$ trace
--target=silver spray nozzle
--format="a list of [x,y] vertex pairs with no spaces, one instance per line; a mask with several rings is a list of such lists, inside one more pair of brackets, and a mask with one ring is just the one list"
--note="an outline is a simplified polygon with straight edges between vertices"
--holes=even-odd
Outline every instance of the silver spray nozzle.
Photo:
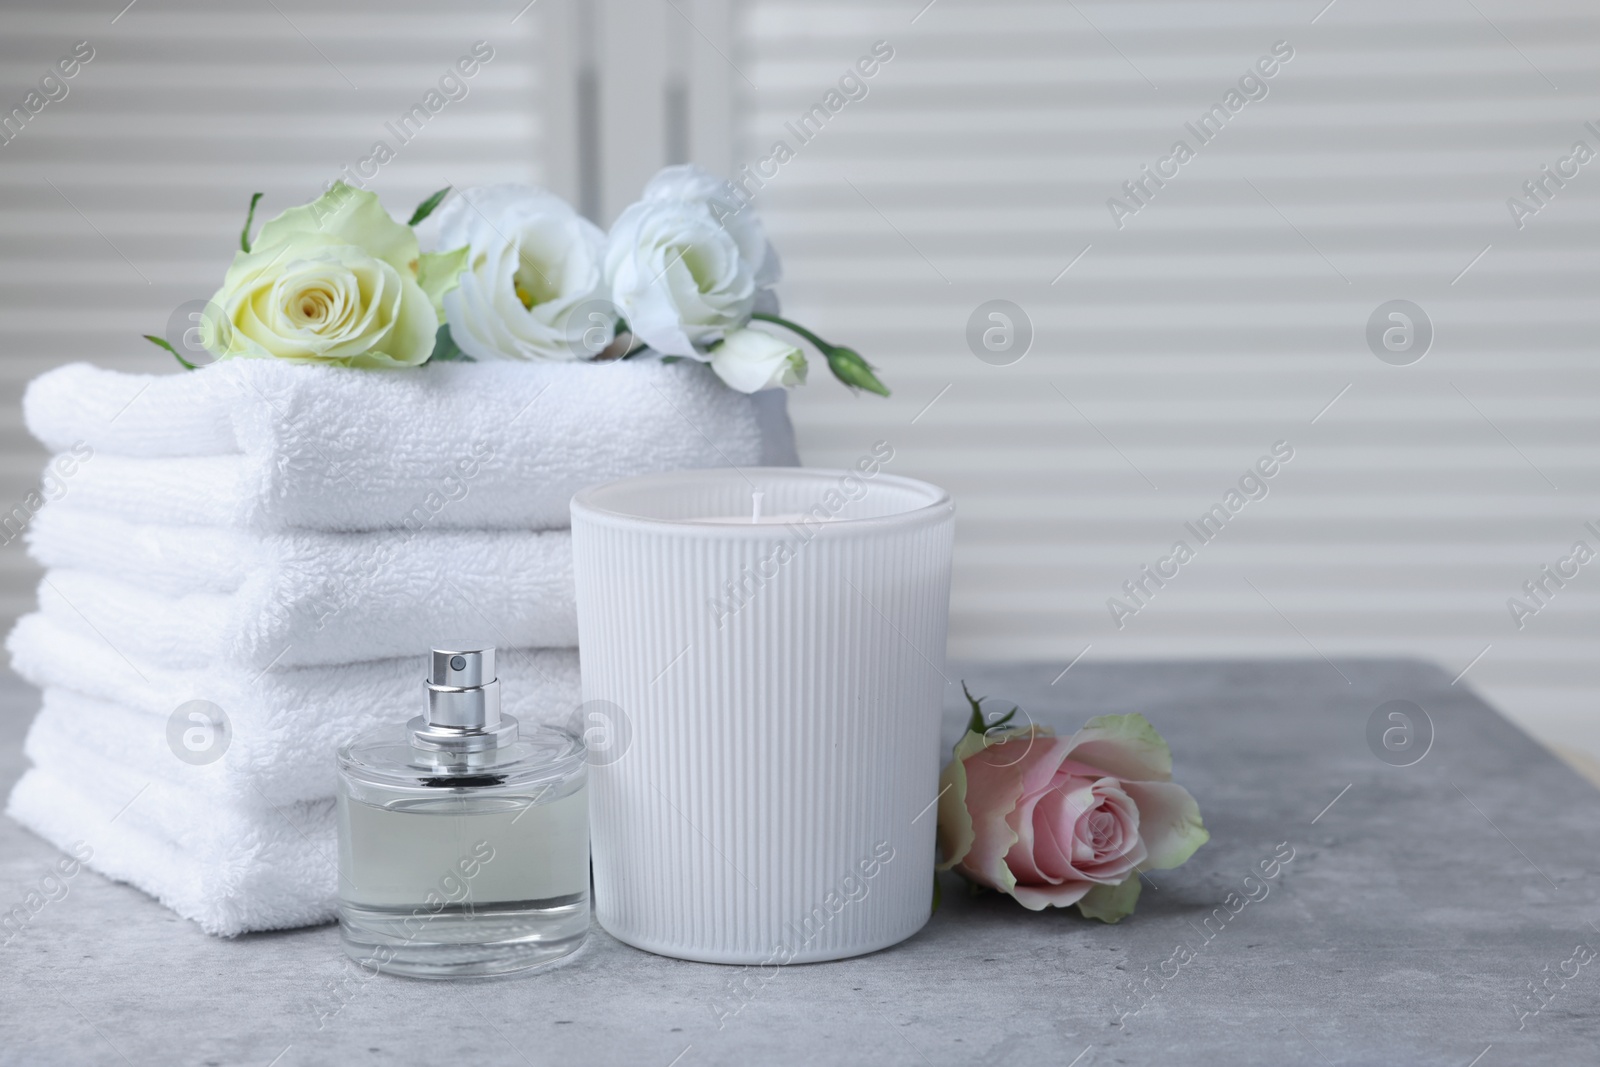
[[495,674],[495,647],[466,643],[454,643],[433,648],[430,673],[424,687],[427,695],[426,714],[412,719],[408,725],[414,747],[438,753],[477,753],[516,741],[518,726],[516,719],[501,714],[499,682]]

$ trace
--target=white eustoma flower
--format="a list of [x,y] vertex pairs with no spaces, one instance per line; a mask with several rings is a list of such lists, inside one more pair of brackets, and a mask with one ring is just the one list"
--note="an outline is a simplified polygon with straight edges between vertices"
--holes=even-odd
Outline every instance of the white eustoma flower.
[[469,247],[469,257],[458,288],[444,297],[444,310],[456,346],[477,360],[572,360],[597,356],[613,338],[614,311],[608,307],[604,268],[605,234],[555,194],[530,185],[504,184],[464,190],[440,211],[438,248]]
[[804,384],[808,368],[807,360],[798,348],[766,332],[753,329],[738,329],[728,333],[722,343],[713,348],[710,353],[711,369],[731,388],[744,393],[752,393],[766,389]]
[[641,199],[623,211],[610,230],[605,261],[613,299],[634,335],[660,353],[708,361],[707,348],[747,323],[756,310],[776,310],[770,288],[779,279],[779,261],[753,211],[736,197],[732,185],[690,164],[665,168],[648,184]]

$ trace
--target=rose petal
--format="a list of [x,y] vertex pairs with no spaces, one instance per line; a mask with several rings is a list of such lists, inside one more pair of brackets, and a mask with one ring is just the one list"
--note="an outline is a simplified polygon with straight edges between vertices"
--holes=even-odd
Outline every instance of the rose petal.
[[936,865],[936,870],[947,870],[959,863],[968,855],[975,837],[972,819],[966,805],[966,773],[958,754],[941,772],[938,802],[937,829],[938,844],[943,861]]
[[1209,834],[1202,822],[1197,803],[1184,787],[1170,782],[1128,782],[1121,786],[1139,808],[1141,837],[1149,854],[1140,866],[1146,869],[1166,869],[1180,866],[1202,845],[1209,840]]
[[966,805],[967,781],[964,764],[966,758],[984,748],[986,743],[984,735],[969,731],[960,738],[954,748],[952,759],[941,774],[938,802],[938,831],[940,847],[944,860],[936,869],[947,870],[959,863],[967,854],[974,839],[972,820]]
[[1105,775],[1128,781],[1170,781],[1172,761],[1169,746],[1149,722],[1140,714],[1097,716],[1074,735],[1068,758],[1096,767]]
[[1040,792],[1049,782],[1068,744],[1065,740],[1032,730],[1010,736],[999,744],[991,744],[964,760],[966,779],[966,806],[973,820],[975,839],[961,866],[995,888],[1008,889],[1016,880],[1004,858],[1019,837],[1007,819],[1026,792]]
[[1071,881],[1055,886],[1031,886],[1017,885],[1009,892],[1019,903],[1031,910],[1040,911],[1047,907],[1068,907],[1078,902],[1094,888],[1094,883],[1083,881]]
[[[392,332],[381,348],[355,357],[351,361],[352,367],[371,366],[408,365],[413,362],[424,362],[432,352],[433,336],[438,326],[438,321],[428,297],[412,279],[402,276],[399,281],[403,293],[396,318],[391,324]],[[413,359],[408,353],[421,353],[421,359]]]
[[[1073,786],[1067,809],[1058,817],[1066,824],[1057,826],[1054,836],[1071,848],[1071,878],[1113,883],[1122,881],[1132,869],[1146,858],[1146,851],[1139,837],[1139,811],[1137,805],[1115,779],[1101,778],[1091,781],[1069,777],[1065,781]],[[1094,838],[1093,827],[1097,820],[1110,820],[1107,837],[1098,843]]]
[[1006,863],[1020,884],[1057,884],[1063,879],[1046,874],[1038,865],[1034,855],[1036,845],[1035,828],[1035,810],[1043,798],[1054,795],[1048,789],[1043,793],[1022,797],[1006,821],[1018,837],[1005,856]]
[[372,256],[388,263],[397,270],[406,271],[419,254],[418,242],[411,227],[399,223],[383,208],[376,194],[337,182],[315,202],[290,208],[261,227],[253,243],[255,250],[269,249],[283,243],[302,244],[306,238],[322,239],[332,244],[360,247]]
[[1024,795],[1041,794],[1049,788],[1070,745],[1070,741],[1057,737],[1047,727],[1031,727],[1020,730],[1001,732],[988,735],[985,746],[966,758],[970,775],[976,765],[985,775],[1017,780]]
[[1041,871],[1048,875],[1051,882],[1081,878],[1074,864],[1077,842],[1076,825],[1092,803],[1092,780],[1058,775],[1037,809],[1034,862]]

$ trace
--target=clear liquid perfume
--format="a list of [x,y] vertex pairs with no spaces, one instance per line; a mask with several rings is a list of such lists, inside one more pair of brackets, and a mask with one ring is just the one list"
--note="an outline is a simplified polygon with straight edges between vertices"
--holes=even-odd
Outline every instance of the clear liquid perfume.
[[365,968],[418,977],[484,976],[523,970],[563,957],[583,944],[589,928],[589,850],[585,747],[582,740],[556,727],[520,728],[516,719],[501,713],[494,647],[454,646],[433,649],[424,715],[357,739],[338,750],[339,921],[345,951]]

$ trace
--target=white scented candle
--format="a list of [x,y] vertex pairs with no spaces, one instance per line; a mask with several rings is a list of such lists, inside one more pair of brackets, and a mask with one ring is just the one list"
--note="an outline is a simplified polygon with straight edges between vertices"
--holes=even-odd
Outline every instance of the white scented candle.
[[584,699],[615,704],[627,745],[590,769],[596,918],[613,936],[641,948],[686,959],[749,964],[835,959],[881,949],[916,933],[930,915],[936,817],[953,515],[949,494],[932,485],[882,473],[874,459],[851,471],[761,468],[686,471],[625,480],[581,491],[571,505]]

